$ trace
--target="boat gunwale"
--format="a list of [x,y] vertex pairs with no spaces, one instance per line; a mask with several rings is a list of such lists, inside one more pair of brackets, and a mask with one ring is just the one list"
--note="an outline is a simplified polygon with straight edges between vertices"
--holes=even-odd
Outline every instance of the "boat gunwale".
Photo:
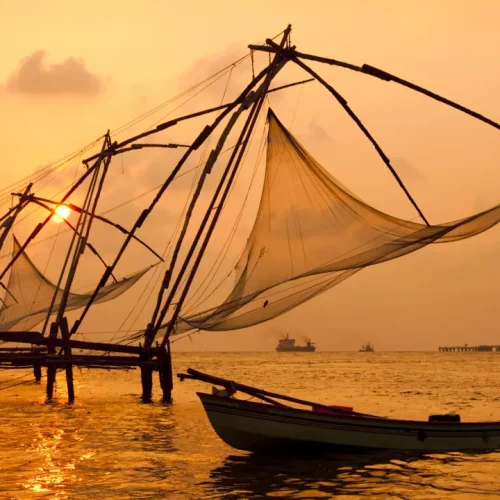
[[[414,420],[396,419],[392,419],[385,417],[372,417],[356,415],[342,414],[328,415],[320,413],[314,413],[310,410],[292,407],[278,407],[264,403],[240,400],[240,399],[224,397],[201,392],[196,392],[205,408],[205,401],[210,404],[212,402],[224,403],[224,406],[237,407],[241,410],[256,413],[263,413],[261,410],[265,409],[265,413],[269,413],[270,408],[274,414],[290,413],[295,414],[299,417],[312,417],[313,423],[323,423],[330,424],[335,422],[336,420],[343,424],[351,422],[373,424],[380,429],[394,429],[394,425],[399,425],[408,426],[412,429],[417,426],[421,430],[451,431],[462,430],[475,430],[471,427],[479,427],[481,431],[488,430],[498,430],[500,434],[500,421],[458,422]],[[284,415],[292,419],[294,415]],[[421,428],[425,425],[425,429]]]

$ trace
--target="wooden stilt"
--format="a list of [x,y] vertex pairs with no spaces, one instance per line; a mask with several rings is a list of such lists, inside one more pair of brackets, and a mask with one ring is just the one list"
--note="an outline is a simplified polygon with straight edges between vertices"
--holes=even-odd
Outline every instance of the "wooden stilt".
[[[56,379],[56,375],[57,367],[54,365],[47,367],[47,385],[46,390],[47,396],[47,400],[52,400],[53,396],[54,387]],[[52,323],[50,328],[49,339],[56,339],[58,329],[56,323]],[[48,354],[55,354],[56,350],[54,345],[48,345]]]
[[40,364],[35,364],[34,367],[33,372],[34,370],[34,375],[36,383],[39,384],[41,380],[42,374],[42,372]]
[[36,383],[39,384],[41,380],[42,375],[41,364],[39,363],[35,363],[33,367],[33,372]]
[[47,369],[47,400],[52,400],[53,396],[54,387],[56,379],[56,367],[54,366],[48,366]]
[[[63,339],[64,343],[64,349],[66,358],[71,358],[72,353],[71,351],[71,347],[69,343],[69,330],[68,323],[66,317],[61,318],[61,335]],[[66,364],[66,378],[68,394],[68,402],[73,402],[75,398],[74,390],[73,375],[73,367],[71,363]]]
[[[35,380],[36,383],[39,384],[42,376],[41,363],[35,361],[33,367],[33,372]],[[31,353],[37,357],[41,355],[40,349],[32,348]]]
[[[143,402],[149,402],[152,400],[153,378],[153,371],[152,367],[148,365],[140,366],[141,374],[142,394],[142,398]],[[140,354],[139,358],[144,361],[151,361],[151,355],[149,351],[145,349]],[[146,339],[150,328],[150,324],[146,329]]]
[[169,402],[172,400],[171,395],[172,395],[173,383],[172,365],[171,358],[170,343],[168,342],[166,347],[158,347],[158,357],[160,362],[159,371],[159,379],[163,394],[163,402]]
[[152,398],[153,378],[153,369],[149,366],[140,366],[141,373],[142,393],[142,398],[143,402],[151,402]]

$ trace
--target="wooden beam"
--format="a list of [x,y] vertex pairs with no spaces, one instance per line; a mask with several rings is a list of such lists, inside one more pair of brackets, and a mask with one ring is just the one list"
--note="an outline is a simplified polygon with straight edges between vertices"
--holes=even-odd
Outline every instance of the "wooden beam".
[[[331,58],[324,57],[303,53],[293,50],[286,50],[285,48],[284,52],[289,54],[290,57],[296,57],[300,59],[313,61],[325,64],[341,67],[365,74],[389,82],[393,82],[415,91],[469,115],[499,130],[500,130],[500,123],[494,121],[487,117],[468,108],[418,85],[377,68],[367,64],[360,66],[348,63]],[[272,53],[276,53],[278,49],[271,44],[269,45],[249,45],[250,50]],[[267,44],[270,41],[266,40]]]
[[371,143],[384,163],[390,171],[409,200],[421,218],[427,226],[431,226],[428,221],[396,171],[393,167],[388,157],[384,152],[378,143],[359,118],[350,107],[345,99],[341,96],[339,92],[335,89],[318,74],[299,59],[293,56],[292,61],[294,62],[312,76],[328,90],[335,98],[351,118],[355,122],[366,137]]
[[[57,347],[63,347],[63,341],[59,338],[52,340],[46,337],[44,337],[38,332],[0,332],[0,340],[7,342],[27,343],[37,345],[44,345],[46,346],[53,345]],[[138,346],[132,346],[106,343],[82,341],[70,339],[70,346],[74,349],[82,349],[98,351],[113,352],[121,353],[138,354],[142,353],[144,349]],[[150,350],[153,354],[157,351],[153,346]]]
[[[183,379],[194,379],[224,387],[231,393],[237,391],[258,397],[265,396],[290,402],[302,405],[330,410],[333,410],[329,406],[314,402],[291,397],[245,385],[229,380],[203,373],[193,369],[188,369],[186,374],[176,374],[182,382]],[[385,418],[353,411],[351,415],[376,418]]]
[[[160,124],[152,130],[150,130],[132,137],[119,143],[115,144],[109,149],[105,151],[105,155],[109,155],[113,156],[124,152],[136,149],[138,145],[134,144],[125,149],[125,147],[143,138],[157,133],[173,126],[174,126],[180,122],[222,110],[223,110],[229,107],[234,103],[229,103],[210,108],[176,118]],[[314,79],[308,79],[284,85],[271,89],[266,92],[268,94],[288,88],[314,81]],[[98,158],[100,154],[96,154],[83,160],[84,165],[89,162]],[[185,147],[182,144],[177,146]]]
[[154,360],[143,360],[136,357],[130,357],[126,358],[122,357],[106,356],[86,356],[85,358],[74,355],[70,357],[59,355],[39,355],[35,356],[10,354],[5,356],[0,356],[0,363],[10,363],[14,366],[33,366],[34,363],[44,366],[48,366],[52,367],[56,366],[65,367],[69,364],[80,366],[136,366],[149,366],[156,369],[158,368],[158,361]]

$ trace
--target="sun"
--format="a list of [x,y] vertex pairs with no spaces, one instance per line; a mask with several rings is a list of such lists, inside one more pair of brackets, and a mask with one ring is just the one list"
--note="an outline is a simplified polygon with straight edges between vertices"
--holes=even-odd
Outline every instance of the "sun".
[[71,213],[71,209],[68,207],[64,205],[59,205],[55,210],[55,214],[52,218],[55,222],[59,223],[63,222],[63,220],[67,219]]

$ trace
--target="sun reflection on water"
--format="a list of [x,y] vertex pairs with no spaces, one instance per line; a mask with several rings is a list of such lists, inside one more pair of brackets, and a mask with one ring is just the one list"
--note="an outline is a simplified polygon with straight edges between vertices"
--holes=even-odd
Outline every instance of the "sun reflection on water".
[[[42,432],[39,428],[30,447],[30,451],[38,456],[41,461],[42,466],[38,468],[38,472],[21,485],[25,488],[25,490],[35,493],[52,493],[52,498],[69,498],[68,493],[68,488],[75,482],[84,480],[76,472],[76,463],[90,459],[95,455],[95,451],[80,452],[78,456],[73,456],[70,450],[76,448],[71,445],[70,441],[81,441],[76,432],[70,436],[68,432],[60,428],[50,432]],[[38,425],[33,424],[32,427],[38,427]]]

